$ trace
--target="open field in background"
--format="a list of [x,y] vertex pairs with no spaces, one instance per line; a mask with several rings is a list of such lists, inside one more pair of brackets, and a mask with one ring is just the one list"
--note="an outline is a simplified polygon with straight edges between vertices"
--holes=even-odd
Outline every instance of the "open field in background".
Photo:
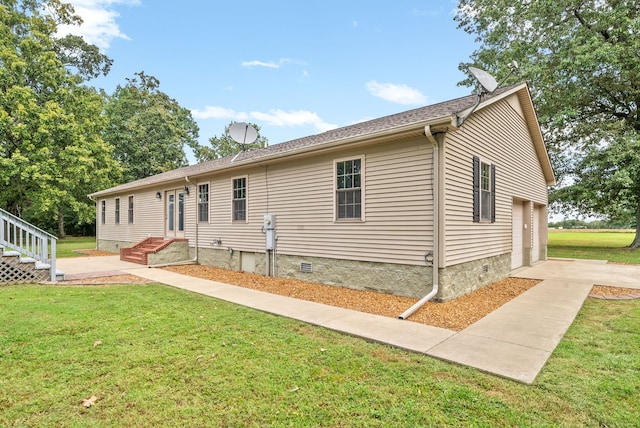
[[635,231],[630,231],[568,230],[549,230],[548,239],[548,257],[572,258],[585,259],[598,259],[624,263],[632,263],[636,264],[640,263],[640,250],[632,250],[628,248],[635,236]]
[[[10,286],[0,288],[0,408],[0,426],[141,426],[489,426],[634,426],[640,418],[640,352],[640,301],[588,301],[532,387],[419,355],[158,284],[144,285],[73,286]],[[81,401],[96,396],[95,405],[85,409]]]

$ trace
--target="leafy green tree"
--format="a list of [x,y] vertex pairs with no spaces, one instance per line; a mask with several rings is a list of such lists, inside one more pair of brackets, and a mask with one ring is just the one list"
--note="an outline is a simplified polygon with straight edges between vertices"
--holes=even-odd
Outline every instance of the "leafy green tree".
[[0,182],[5,188],[0,194],[0,205],[29,221],[58,232],[61,237],[65,237],[65,216],[77,224],[93,222],[95,218],[94,204],[87,198],[87,194],[113,184],[120,170],[113,159],[110,146],[102,140],[104,99],[96,90],[83,85],[84,78],[92,74],[91,70],[104,69],[104,56],[95,56],[93,62],[88,60],[71,64],[61,57],[59,40],[55,37],[58,24],[73,24],[78,22],[71,7],[56,0],[41,1],[13,0],[0,3],[0,172]]
[[74,35],[68,35],[55,41],[55,48],[58,58],[66,65],[73,68],[82,76],[89,79],[108,74],[112,65],[113,61],[101,52],[97,46],[87,43],[82,37]]
[[258,133],[258,136],[254,142],[243,146],[235,141],[231,136],[229,131],[231,126],[236,122],[232,122],[226,126],[224,134],[220,137],[216,136],[209,138],[210,147],[206,146],[201,146],[196,150],[194,152],[196,158],[199,163],[224,157],[236,154],[243,150],[251,150],[268,147],[268,139],[260,135],[260,127],[254,124],[248,123],[255,128]]
[[[593,146],[585,149],[587,154],[576,163],[576,170],[581,171],[575,183],[558,189],[554,193],[554,198],[559,201],[571,201],[571,205],[580,212],[589,215],[605,214],[608,218],[621,222],[632,222],[640,216],[640,204],[638,198],[640,198],[640,142],[635,134],[630,135],[618,135],[613,140],[603,142],[602,146]],[[631,248],[639,248],[640,242],[637,233]]]
[[154,77],[139,71],[134,78],[128,79],[125,86],[118,86],[113,95],[109,98],[105,112],[108,124],[104,137],[114,148],[114,156],[124,169],[123,182],[129,182],[187,165],[188,161],[185,152],[185,145],[196,151],[200,148],[197,141],[199,130],[189,110],[180,106],[178,102],[159,90],[160,82]]
[[[503,77],[507,72],[508,64],[515,60],[520,64],[520,77],[529,82],[554,168],[561,184],[551,194],[560,211],[569,212],[576,209],[592,213],[618,216],[623,213],[632,214],[640,222],[640,198],[637,169],[629,162],[620,163],[612,174],[605,165],[612,165],[615,159],[626,160],[629,154],[627,149],[640,141],[640,29],[640,4],[635,0],[544,0],[515,2],[506,0],[460,0],[456,19],[464,30],[477,36],[480,46],[470,58],[473,64]],[[608,186],[594,179],[598,174],[611,177],[616,183]],[[640,241],[637,233],[633,246],[638,248]]]

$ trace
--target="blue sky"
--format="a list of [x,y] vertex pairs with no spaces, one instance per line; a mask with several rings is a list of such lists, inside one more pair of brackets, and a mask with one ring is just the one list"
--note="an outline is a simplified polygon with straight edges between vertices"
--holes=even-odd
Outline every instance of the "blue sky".
[[160,89],[191,111],[200,128],[200,142],[205,144],[211,136],[220,136],[231,121],[255,122],[271,145],[339,127],[470,94],[472,89],[456,86],[465,76],[457,68],[459,63],[468,60],[476,45],[472,36],[459,29],[453,19],[457,2],[453,0],[392,1],[334,0],[276,1],[166,0],[70,0],[85,23],[72,31],[100,47],[114,62],[110,75],[89,82],[110,92],[140,71],[160,79]]

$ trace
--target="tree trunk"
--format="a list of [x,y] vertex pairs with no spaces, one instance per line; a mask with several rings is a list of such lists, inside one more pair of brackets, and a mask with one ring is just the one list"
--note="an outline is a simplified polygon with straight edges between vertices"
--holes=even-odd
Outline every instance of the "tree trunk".
[[631,243],[630,248],[635,249],[640,248],[640,196],[639,196],[637,201],[636,224],[636,234],[633,242]]
[[63,210],[59,208],[58,215],[58,237],[63,240],[66,236],[64,224],[64,217]]

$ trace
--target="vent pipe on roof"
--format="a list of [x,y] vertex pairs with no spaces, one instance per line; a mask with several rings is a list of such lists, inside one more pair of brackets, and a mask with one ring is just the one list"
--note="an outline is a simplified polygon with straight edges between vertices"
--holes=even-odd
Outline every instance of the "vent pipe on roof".
[[433,187],[432,191],[433,197],[433,251],[432,274],[432,290],[426,295],[399,316],[397,317],[403,320],[407,318],[437,294],[439,289],[439,259],[440,247],[439,243],[440,239],[439,205],[439,185],[440,181],[439,164],[439,150],[444,138],[444,133],[433,134],[429,125],[425,125],[425,135],[427,139],[433,146],[433,170],[432,183]]

